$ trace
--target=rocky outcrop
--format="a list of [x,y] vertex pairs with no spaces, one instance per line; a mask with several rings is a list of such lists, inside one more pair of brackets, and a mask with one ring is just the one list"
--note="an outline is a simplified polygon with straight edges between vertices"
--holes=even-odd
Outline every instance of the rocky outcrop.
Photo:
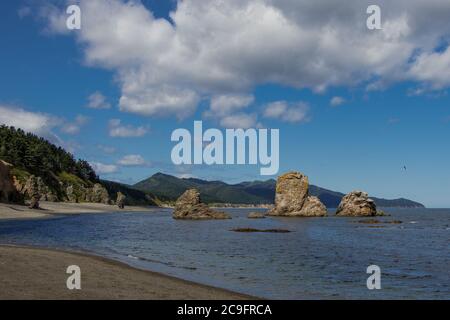
[[10,203],[8,202],[17,203],[23,203],[23,197],[17,190],[14,184],[14,180],[11,174],[12,165],[4,161],[0,160],[0,202]]
[[117,198],[116,202],[117,206],[121,209],[124,209],[125,205],[126,196],[121,192],[119,191],[117,194]]
[[14,176],[14,184],[17,191],[20,192],[23,196],[31,199],[32,194],[39,194],[39,201],[49,201],[54,202],[58,201],[57,195],[52,191],[50,189],[44,182],[41,177],[37,177],[32,175],[27,178],[27,180],[22,183]]
[[85,200],[86,202],[90,202],[108,204],[110,203],[110,200],[109,195],[105,187],[98,183],[96,183],[92,188],[88,189],[87,194],[86,192]]
[[65,193],[68,201],[76,203],[81,202],[88,202],[108,204],[110,203],[109,195],[106,189],[101,185],[101,184],[97,183],[90,187],[70,184],[65,187]]
[[75,194],[75,189],[73,185],[68,185],[65,189],[65,191],[68,202],[78,203],[78,197],[76,193]]
[[265,214],[261,212],[253,212],[249,213],[247,217],[250,219],[261,219],[265,218]]
[[60,180],[55,176],[51,177],[55,180],[51,189],[40,176],[29,175],[23,175],[19,178],[13,175],[12,179],[14,188],[22,198],[30,199],[34,196],[35,198],[39,193],[39,197],[38,201],[48,201],[52,202],[65,201],[76,203],[81,202],[88,202],[110,204],[110,198],[108,192],[104,186],[99,183],[92,184],[91,182],[86,182],[81,180],[73,182],[64,182]]
[[275,201],[275,207],[269,211],[267,215],[276,216],[309,217],[316,216],[327,216],[327,210],[317,197],[309,196],[309,184],[308,177],[299,172],[289,172],[277,178]]
[[308,196],[305,201],[301,210],[306,216],[326,216],[327,214],[327,210],[326,206],[322,203],[318,197],[312,196]]
[[367,192],[358,191],[354,191],[344,196],[337,209],[336,214],[338,216],[377,216],[377,211],[375,203],[372,199],[369,199]]
[[177,199],[175,207],[173,214],[173,218],[176,219],[204,220],[209,219],[227,219],[231,218],[229,215],[223,212],[216,211],[210,208],[205,204],[200,201],[200,193],[195,189],[190,189],[185,192]]
[[30,199],[29,209],[39,209],[39,203],[41,196],[40,192],[39,191],[39,187],[38,178],[37,178],[33,175],[31,175],[27,181],[26,186],[27,193]]

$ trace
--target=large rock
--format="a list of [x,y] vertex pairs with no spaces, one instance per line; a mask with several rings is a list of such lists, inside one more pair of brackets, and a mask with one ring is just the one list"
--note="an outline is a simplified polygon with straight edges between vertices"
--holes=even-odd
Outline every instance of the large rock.
[[24,179],[21,180],[15,176],[13,178],[15,187],[17,191],[23,195],[24,197],[31,198],[31,194],[35,193],[36,194],[38,193],[40,196],[39,201],[47,201],[56,202],[58,201],[58,197],[55,192],[50,189],[45,183],[41,177],[37,176],[30,176],[24,180]]
[[66,184],[65,191],[66,197],[68,201],[76,203],[81,202],[87,202],[109,204],[110,202],[109,194],[106,189],[101,184],[97,183],[92,186],[92,187],[80,185]]
[[6,203],[10,202],[17,203],[23,203],[23,198],[16,188],[14,184],[13,178],[11,174],[12,165],[4,161],[0,160],[0,202],[4,202]]
[[280,176],[277,181],[276,187],[275,202],[274,208],[269,211],[267,215],[276,216],[296,216],[300,217],[323,216],[327,216],[327,210],[317,197],[309,196],[309,186],[308,177],[299,172],[290,172]]
[[337,209],[336,214],[338,216],[373,216],[377,215],[377,211],[375,202],[371,199],[369,199],[367,192],[358,191],[354,191],[343,197],[340,204]]
[[303,206],[300,212],[305,216],[326,216],[327,214],[327,210],[326,206],[322,203],[318,197],[312,196],[308,196],[305,201]]
[[69,202],[78,203],[79,201],[78,197],[75,191],[75,189],[73,185],[68,185],[65,189],[65,191],[67,199]]
[[30,202],[29,207],[31,209],[39,209],[39,202],[41,198],[41,195],[39,191],[39,179],[37,178],[33,175],[31,175],[28,179],[26,183],[26,187],[25,188],[29,198],[30,198]]
[[110,200],[108,192],[105,187],[98,183],[96,183],[92,188],[88,189],[86,193],[85,200],[87,202],[99,203],[108,204],[110,203]]
[[200,193],[195,189],[190,189],[185,192],[177,199],[175,207],[173,214],[173,219],[188,219],[195,220],[218,219],[230,219],[231,217],[226,213],[213,210],[205,204],[200,201]]
[[116,202],[117,206],[121,209],[124,209],[125,205],[126,196],[121,192],[119,192],[121,191],[117,192],[117,198]]

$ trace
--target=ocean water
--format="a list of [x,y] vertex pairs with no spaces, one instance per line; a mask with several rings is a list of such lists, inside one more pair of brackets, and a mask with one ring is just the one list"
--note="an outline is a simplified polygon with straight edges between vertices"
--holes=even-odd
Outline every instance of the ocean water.
[[[157,209],[150,213],[120,213],[65,216],[49,219],[13,221],[0,221],[0,244],[23,244],[63,249],[82,250],[122,261],[136,267],[152,270],[181,278],[266,298],[283,299],[450,299],[450,209],[387,209],[391,217],[376,217],[382,221],[401,220],[402,224],[384,224],[376,225],[357,223],[364,218],[335,217],[332,212],[328,218],[283,218],[247,219],[248,209],[226,209],[233,216],[233,220],[201,221],[188,221],[172,220],[170,209]],[[366,268],[373,263],[381,268],[381,290],[368,290],[366,284],[367,277]],[[293,231],[289,233],[240,233],[229,230],[244,227],[267,229],[279,228]]]

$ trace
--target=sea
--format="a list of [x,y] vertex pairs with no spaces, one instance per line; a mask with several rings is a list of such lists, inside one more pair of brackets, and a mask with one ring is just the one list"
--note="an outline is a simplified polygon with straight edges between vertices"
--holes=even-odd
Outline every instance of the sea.
[[[232,220],[185,221],[172,219],[172,209],[157,209],[151,212],[63,215],[45,219],[0,221],[0,244],[29,245],[50,248],[87,252],[117,260],[138,268],[155,271],[176,277],[268,299],[450,299],[450,209],[384,209],[391,216],[371,218],[379,221],[375,224],[365,223],[370,218],[336,217],[331,209],[327,218],[292,218],[270,217],[263,219],[248,219],[247,214],[256,209],[223,209],[232,216]],[[380,270],[380,289],[369,289],[366,282],[372,274],[366,269],[375,264]],[[280,229],[291,231],[286,233],[244,232],[234,232],[235,228]]]

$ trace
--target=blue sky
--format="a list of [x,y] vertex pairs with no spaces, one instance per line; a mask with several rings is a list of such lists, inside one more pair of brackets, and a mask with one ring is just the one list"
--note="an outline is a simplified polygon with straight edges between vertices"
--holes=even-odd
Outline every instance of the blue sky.
[[[383,47],[385,39],[374,38],[381,53],[370,59],[358,55],[348,62],[346,58],[361,47],[344,53],[339,44],[327,39],[319,47],[331,47],[325,54],[311,39],[301,38],[302,16],[289,16],[285,7],[275,8],[256,5],[251,12],[273,14],[268,21],[276,26],[268,28],[262,23],[239,24],[239,7],[217,7],[215,11],[230,10],[230,21],[207,18],[208,8],[195,1],[186,1],[185,8],[178,8],[175,1],[143,1],[131,9],[118,0],[112,0],[110,19],[128,13],[148,23],[148,29],[136,41],[127,40],[140,30],[125,33],[125,46],[116,46],[117,40],[91,21],[94,7],[81,1],[83,19],[82,31],[66,31],[49,22],[51,17],[64,15],[65,1],[55,1],[52,6],[40,1],[1,1],[0,6],[0,89],[0,121],[21,126],[63,145],[76,155],[98,165],[102,178],[133,183],[160,171],[172,174],[233,182],[270,178],[259,175],[259,166],[200,166],[178,167],[171,164],[171,132],[178,128],[193,129],[193,120],[203,120],[205,127],[223,128],[231,121],[246,119],[250,125],[280,129],[280,172],[298,170],[307,174],[313,184],[343,192],[361,189],[374,196],[389,198],[404,197],[419,201],[430,207],[450,207],[450,111],[448,93],[450,63],[446,60],[448,27],[419,29],[411,18],[406,27],[395,19],[404,13],[401,6],[387,7],[386,20],[396,26],[389,39],[393,52]],[[220,33],[217,20],[251,38],[244,42],[263,46],[266,42],[259,35],[275,36],[280,18],[292,22],[292,37],[299,40],[298,44],[280,40],[277,48],[265,47],[254,52],[252,47],[240,44],[232,31]],[[214,97],[222,96],[251,97],[250,102],[233,108],[229,113],[207,115]],[[182,55],[177,48],[191,36],[196,38],[199,51],[205,58],[177,64]],[[269,117],[266,112],[274,102],[282,102],[294,117],[284,120],[282,116]],[[315,52],[325,67],[335,71],[325,76],[314,68],[304,67],[311,52]],[[159,105],[153,97],[163,91],[177,97],[181,104],[164,105],[165,97],[158,97]],[[335,39],[347,31],[344,19],[335,25]],[[157,63],[167,56],[177,66],[176,77],[172,76],[170,63]],[[205,30],[216,33],[213,40],[201,40]],[[359,41],[366,31],[362,29],[348,36]],[[450,11],[443,7],[440,18],[450,21]],[[408,34],[398,41],[391,36],[399,30]],[[19,112],[20,118],[7,118],[10,110]],[[155,43],[143,43],[154,35],[158,31]],[[402,60],[398,56],[408,49],[411,53]],[[170,9],[179,12],[167,21]],[[199,28],[192,22],[186,12],[191,12]],[[414,16],[414,2],[407,12]],[[312,24],[308,32],[322,28]],[[253,32],[254,24],[262,32]],[[139,76],[144,80],[134,82]],[[224,41],[215,43],[222,36]]]

